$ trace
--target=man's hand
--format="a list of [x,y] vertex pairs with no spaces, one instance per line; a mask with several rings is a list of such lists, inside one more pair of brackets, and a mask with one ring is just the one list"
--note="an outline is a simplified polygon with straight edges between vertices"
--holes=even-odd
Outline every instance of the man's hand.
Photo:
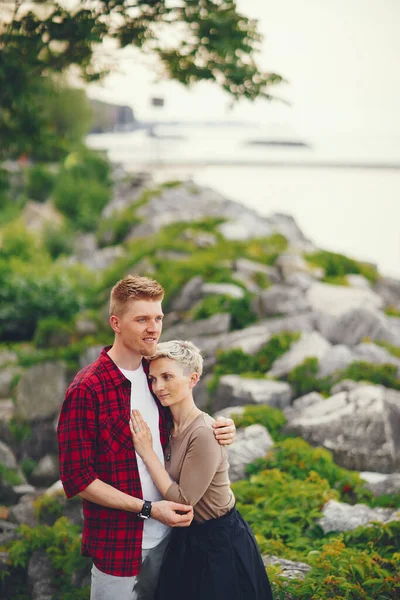
[[236,435],[236,428],[234,423],[231,418],[218,417],[218,418],[212,425],[214,429],[214,434],[216,438],[220,445],[228,445],[232,444],[235,439]]
[[193,507],[188,505],[181,504],[170,501],[164,500],[152,503],[151,517],[171,527],[188,527],[191,523],[193,519]]

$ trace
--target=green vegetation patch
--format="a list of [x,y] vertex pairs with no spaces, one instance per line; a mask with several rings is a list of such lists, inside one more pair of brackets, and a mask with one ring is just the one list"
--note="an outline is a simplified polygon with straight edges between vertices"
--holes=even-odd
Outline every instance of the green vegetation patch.
[[349,274],[359,274],[363,276],[372,283],[376,282],[380,274],[373,265],[352,259],[344,255],[323,250],[320,250],[313,253],[306,254],[305,258],[311,265],[324,268],[325,273],[325,277],[324,281],[339,282],[333,278],[342,278]]
[[[232,413],[231,417],[234,421],[237,428],[243,427],[247,427],[254,424],[260,424],[266,427],[273,440],[278,440],[283,439],[287,436],[282,435],[281,431],[287,420],[284,414],[280,409],[265,405],[248,405],[244,407],[243,414]],[[252,474],[269,467],[263,467],[259,469],[254,465],[258,463],[250,463],[255,466],[249,470],[248,473]]]
[[21,478],[16,469],[8,467],[2,463],[0,463],[0,478],[12,486],[15,486],[21,484],[22,482]]
[[252,308],[252,298],[250,294],[245,294],[243,298],[238,299],[225,295],[210,295],[204,298],[200,303],[193,311],[193,316],[194,320],[206,319],[217,313],[229,313],[231,316],[231,330],[242,329],[257,321],[258,317]]
[[394,306],[389,306],[384,309],[385,314],[389,316],[396,317],[400,317],[400,310]]

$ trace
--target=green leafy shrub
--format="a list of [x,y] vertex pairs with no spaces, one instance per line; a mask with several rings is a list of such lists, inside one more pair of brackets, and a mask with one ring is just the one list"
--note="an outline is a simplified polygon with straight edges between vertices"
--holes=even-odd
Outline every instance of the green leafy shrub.
[[246,405],[242,414],[233,413],[231,416],[234,421],[237,428],[243,427],[247,427],[254,424],[260,424],[266,427],[271,436],[274,440],[278,440],[282,438],[281,430],[287,421],[286,417],[282,411],[276,408],[266,405],[256,406],[258,405]]
[[396,317],[400,317],[400,310],[394,306],[389,306],[384,309],[385,314],[389,316]]
[[44,230],[42,235],[43,245],[53,260],[58,258],[60,256],[73,254],[73,246],[74,236],[71,228],[66,225],[59,227],[53,225],[49,225]]
[[11,434],[14,439],[19,442],[30,439],[32,435],[32,429],[28,421],[20,417],[13,417],[9,422],[8,427]]
[[20,465],[22,471],[25,476],[28,480],[37,466],[38,465],[37,461],[34,460],[30,458],[25,458],[21,460]]
[[302,364],[296,367],[288,374],[287,379],[291,386],[293,387],[295,396],[299,397],[313,391],[317,391],[323,394],[328,395],[333,382],[331,377],[318,378],[318,374],[319,366],[318,359],[314,357],[310,357],[305,359]]
[[322,478],[326,479],[331,487],[339,492],[341,501],[353,503],[364,502],[373,498],[372,493],[365,489],[364,482],[358,473],[344,469],[334,463],[331,452],[321,447],[314,448],[301,438],[288,438],[277,443],[267,452],[266,456],[249,464],[246,470],[249,475],[265,470],[276,468],[300,480],[306,480],[312,471],[316,472]]
[[14,262],[6,274],[0,278],[0,341],[27,340],[31,339],[36,329],[37,324],[40,319],[50,316],[68,321],[78,312],[81,304],[81,299],[78,294],[74,283],[68,275],[49,268],[48,272],[44,273],[40,270]]
[[72,324],[53,316],[49,316],[39,320],[34,334],[33,341],[35,345],[39,348],[68,346],[70,344],[73,337],[73,326]]
[[60,172],[56,180],[54,191],[54,200],[55,206],[71,220],[76,227],[85,231],[94,231],[101,212],[110,199],[111,195],[110,168],[108,162],[97,153],[85,151],[80,153],[75,153],[67,157],[64,168]]
[[27,174],[27,187],[26,192],[28,197],[38,202],[45,202],[51,194],[54,187],[55,176],[44,164],[36,164],[28,169]]
[[0,167],[0,210],[4,208],[4,207],[9,201],[9,197],[8,195],[10,186],[9,183],[9,178],[7,170],[4,169]]
[[387,387],[400,390],[400,380],[397,376],[397,366],[390,364],[381,364],[379,365],[362,361],[358,361],[351,364],[341,372],[340,377],[342,379],[351,379],[357,381],[367,381]]
[[21,484],[22,482],[21,478],[16,469],[8,467],[2,463],[0,463],[0,478],[9,484],[13,486],[15,486]]
[[304,255],[310,264],[323,268],[325,272],[325,280],[329,282],[329,278],[340,278],[344,277],[348,274],[359,274],[363,276],[373,283],[377,281],[379,275],[375,267],[372,265],[355,260],[340,254],[322,250],[316,252]]
[[[33,528],[26,525],[20,525],[20,531],[21,539],[12,542],[9,548],[10,568],[16,568],[21,567],[26,569],[31,555],[36,550],[44,550],[49,557],[53,566],[56,570],[58,575],[54,583],[57,588],[56,597],[62,600],[89,600],[89,587],[78,589],[75,584],[76,580],[81,582],[84,576],[89,574],[91,561],[81,556],[81,536],[79,528],[68,521],[65,517],[60,517],[53,526],[41,525]],[[30,591],[26,581],[26,588],[27,598]]]
[[317,543],[317,539],[321,537],[320,530],[316,527],[315,522],[322,515],[321,510],[325,503],[330,499],[338,497],[338,493],[330,488],[328,482],[313,471],[303,482],[287,474],[276,469],[262,471],[248,479],[231,484],[236,498],[238,509],[257,535],[268,540],[280,540],[286,548],[285,558],[296,557],[298,552],[307,552],[313,549]]
[[225,295],[212,295],[206,296],[194,310],[193,316],[194,320],[206,319],[217,313],[229,313],[231,316],[231,330],[241,329],[253,323],[257,320],[257,316],[253,311],[251,305],[251,296],[247,294],[242,298],[238,299]]
[[57,519],[62,516],[65,499],[60,496],[49,494],[44,494],[38,497],[34,502],[34,511],[41,524],[53,525]]
[[34,262],[38,255],[41,251],[40,242],[37,236],[27,231],[22,222],[15,220],[14,222],[10,223],[2,230],[1,234],[2,240],[0,248],[0,259],[9,260],[14,257],[15,257],[24,262]]

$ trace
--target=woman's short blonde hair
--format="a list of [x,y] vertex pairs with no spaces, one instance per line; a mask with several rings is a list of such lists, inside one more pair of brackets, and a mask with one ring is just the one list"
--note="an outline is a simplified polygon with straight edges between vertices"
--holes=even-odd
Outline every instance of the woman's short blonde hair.
[[177,362],[181,367],[185,374],[197,373],[201,376],[203,369],[203,358],[199,349],[192,342],[180,340],[171,340],[171,341],[159,343],[155,354],[151,357],[147,357],[150,362],[159,358],[168,358]]

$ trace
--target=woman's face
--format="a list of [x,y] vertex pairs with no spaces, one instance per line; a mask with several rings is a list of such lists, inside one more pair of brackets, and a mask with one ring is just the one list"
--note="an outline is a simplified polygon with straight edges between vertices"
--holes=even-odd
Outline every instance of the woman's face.
[[192,389],[193,385],[198,378],[196,373],[186,375],[177,361],[163,357],[150,362],[149,377],[152,384],[152,390],[158,398],[163,406],[172,406],[178,404],[191,396]]

